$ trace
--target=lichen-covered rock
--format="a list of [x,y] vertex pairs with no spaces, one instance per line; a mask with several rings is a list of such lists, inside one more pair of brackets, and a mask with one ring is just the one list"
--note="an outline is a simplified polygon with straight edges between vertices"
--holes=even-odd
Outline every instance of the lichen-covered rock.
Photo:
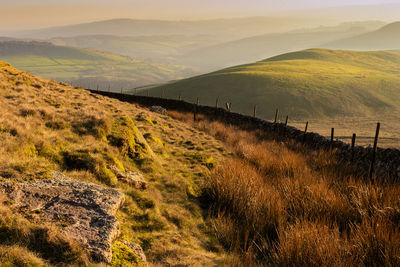
[[160,106],[151,106],[150,109],[151,112],[157,113],[163,115],[167,115],[167,110],[164,108]]
[[137,172],[125,172],[120,170],[115,166],[109,166],[110,170],[112,170],[119,180],[132,186],[137,189],[139,189],[143,190],[147,188],[147,183],[144,178],[143,175]]
[[44,220],[54,222],[62,225],[64,234],[76,240],[89,250],[94,260],[111,263],[112,257],[112,250],[111,252],[112,241],[119,235],[119,224],[114,215],[122,204],[124,200],[124,195],[113,189],[108,189],[97,185],[76,180],[72,180],[60,173],[54,172],[53,174],[54,178],[46,180],[37,180],[25,183],[20,183],[4,182],[0,183],[0,190],[6,193],[13,202],[15,207],[22,211],[34,211],[40,215]]
[[146,256],[143,251],[142,247],[140,245],[123,240],[122,243],[123,243],[127,246],[137,255],[141,262],[146,262],[147,260]]

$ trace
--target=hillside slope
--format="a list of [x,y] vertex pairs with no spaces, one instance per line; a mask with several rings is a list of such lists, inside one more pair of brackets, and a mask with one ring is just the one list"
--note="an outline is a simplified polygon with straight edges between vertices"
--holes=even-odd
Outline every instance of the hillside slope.
[[11,41],[9,42],[0,42],[0,60],[7,62],[19,68],[47,78],[51,78],[60,81],[70,81],[87,87],[91,84],[92,88],[98,84],[102,85],[100,89],[106,89],[110,86],[119,91],[122,87],[129,88],[186,77],[194,73],[189,69],[181,66],[166,64],[157,64],[134,59],[116,54],[90,49],[83,49],[61,46],[57,46],[44,42],[35,42]]
[[375,31],[367,33],[353,37],[340,40],[328,43],[321,46],[322,47],[336,49],[364,50],[391,50],[400,48],[400,22],[396,22],[385,26]]
[[150,94],[160,96],[163,89],[167,97],[177,98],[180,93],[185,100],[194,101],[199,96],[200,103],[214,106],[216,98],[219,97],[220,103],[232,102],[232,111],[252,114],[254,104],[258,106],[258,115],[264,118],[271,119],[278,107],[284,115],[288,114],[292,118],[312,118],[331,117],[341,115],[366,115],[400,108],[400,54],[395,52],[359,52],[312,49],[293,53],[285,54],[252,64],[232,67],[208,74],[150,88]]
[[[0,124],[0,262],[20,266],[31,266],[40,262],[44,266],[60,265],[83,266],[82,254],[76,245],[72,246],[68,240],[56,233],[72,223],[77,223],[63,216],[50,222],[43,222],[47,206],[32,211],[13,207],[15,202],[6,199],[2,192],[2,182],[23,183],[43,179],[51,179],[53,171],[58,171],[73,179],[97,184],[107,188],[114,188],[125,195],[125,202],[116,215],[120,225],[121,234],[113,244],[113,266],[130,266],[137,261],[136,253],[124,244],[131,242],[138,244],[143,248],[149,263],[162,266],[177,265],[191,266],[202,265],[209,266],[221,263],[225,255],[218,242],[209,232],[199,201],[200,187],[204,177],[213,166],[226,157],[226,152],[219,141],[185,124],[134,105],[99,96],[69,85],[40,78],[18,70],[0,61],[0,101],[1,105]],[[115,172],[115,168],[124,173],[128,171],[142,173],[148,189],[139,189]],[[50,207],[58,200],[55,196]]]

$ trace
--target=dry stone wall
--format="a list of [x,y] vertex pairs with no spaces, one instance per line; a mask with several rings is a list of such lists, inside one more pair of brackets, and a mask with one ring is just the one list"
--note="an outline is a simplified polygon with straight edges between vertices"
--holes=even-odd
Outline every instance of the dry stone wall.
[[[178,100],[153,97],[131,95],[100,91],[90,90],[93,93],[118,99],[124,101],[138,104],[149,107],[155,106],[159,106],[169,110],[174,110],[186,112],[197,112],[197,114],[201,114],[213,119],[221,121],[240,127],[244,126],[248,129],[259,129],[281,140],[293,139],[303,143],[312,149],[331,149],[331,144],[330,140],[316,133],[308,133],[304,134],[304,131],[293,127],[282,124],[278,124],[249,116],[228,111],[222,108],[202,106]],[[372,155],[372,148],[356,146],[353,153],[350,145],[340,141],[334,141],[333,146],[340,163],[346,165],[351,165],[360,176],[367,177],[369,171]],[[378,147],[376,156],[375,175],[380,179],[386,179],[391,182],[398,182],[400,178],[400,150],[396,149],[382,149]]]

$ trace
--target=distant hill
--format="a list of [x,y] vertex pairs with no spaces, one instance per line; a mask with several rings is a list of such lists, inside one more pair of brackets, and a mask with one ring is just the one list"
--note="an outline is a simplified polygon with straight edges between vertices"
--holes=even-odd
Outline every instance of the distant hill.
[[231,101],[233,111],[252,115],[253,105],[258,105],[258,115],[269,120],[274,116],[275,109],[279,108],[282,114],[296,119],[307,118],[320,118],[347,115],[366,115],[400,108],[400,53],[394,52],[363,52],[311,49],[298,52],[284,54],[251,64],[236,66],[208,74],[150,88],[150,95],[161,95],[161,90],[165,90],[165,95],[175,99],[180,93],[185,100],[192,101],[199,97],[201,104],[215,105],[215,101],[218,96],[221,104]]
[[84,35],[86,36],[64,37],[53,38],[48,41],[56,45],[70,46],[84,48],[93,48],[116,53],[140,59],[150,59],[159,62],[171,62],[179,55],[197,49],[222,42],[224,39],[217,36],[203,35],[168,35],[146,36],[127,36],[105,35]]
[[[313,47],[317,47],[321,44],[371,31],[379,28],[386,23],[375,21],[349,22],[333,26],[322,26],[315,28],[304,28],[284,33],[266,34],[269,30],[269,26],[259,29],[253,23],[255,19],[240,20],[256,27],[245,32],[241,32],[247,27],[236,25],[237,20],[221,20],[222,25],[215,25],[215,30],[213,27],[203,28],[198,25],[206,24],[206,21],[194,23],[189,27],[188,22],[181,23],[182,29],[170,29],[184,34],[174,34],[168,35],[168,30],[161,35],[150,35],[151,30],[143,36],[119,36],[114,33],[110,35],[105,33],[109,31],[108,27],[101,28],[102,34],[93,34],[69,37],[58,37],[47,40],[56,45],[70,46],[84,48],[93,48],[129,56],[138,59],[189,66],[200,72],[204,73],[230,66],[255,61],[288,52],[296,51]],[[264,34],[245,38],[233,38],[239,36],[247,36],[254,32],[260,32]],[[183,29],[186,27],[196,29],[189,34]],[[118,21],[111,21],[106,23],[109,27]],[[266,19],[259,18],[262,26]],[[100,31],[93,26],[93,33]],[[124,23],[134,23],[132,20]],[[211,21],[207,22],[211,25]]]
[[57,46],[44,42],[38,42],[10,41],[8,42],[0,42],[0,60],[8,62],[19,68],[47,78],[51,78],[61,81],[67,81],[86,86],[95,86],[100,85],[100,89],[104,89],[109,88],[119,90],[123,87],[128,88],[168,81],[174,79],[187,77],[194,74],[190,69],[179,66],[167,64],[159,64],[138,60],[108,52],[104,52],[92,49],[84,49],[61,46]]
[[287,31],[301,27],[309,27],[316,24],[321,19],[310,18],[307,16],[297,18],[296,16],[290,15],[278,17],[256,17],[234,18],[206,20],[188,21],[145,20],[127,19],[117,19],[57,27],[13,33],[15,37],[34,38],[47,39],[57,37],[70,37],[86,35],[106,35],[129,36],[179,35],[212,35],[232,39],[268,33]]
[[321,46],[323,47],[337,49],[365,50],[387,50],[400,49],[400,22],[396,22],[385,26],[375,31],[356,36],[328,43]]
[[380,27],[385,23],[370,21],[361,22],[344,23],[334,27],[321,27],[309,29],[304,29],[285,33],[261,35],[219,44],[191,51],[181,56],[178,61],[181,64],[191,66],[203,71],[207,72],[235,65],[261,60],[266,58],[284,53],[291,52],[316,47],[323,43],[358,35]]

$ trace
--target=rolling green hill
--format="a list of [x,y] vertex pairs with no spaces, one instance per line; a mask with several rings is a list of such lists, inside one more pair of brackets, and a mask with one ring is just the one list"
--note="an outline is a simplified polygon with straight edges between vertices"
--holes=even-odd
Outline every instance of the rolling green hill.
[[191,70],[185,67],[167,64],[158,64],[134,59],[116,54],[90,49],[84,49],[61,46],[57,46],[44,42],[33,42],[11,41],[9,42],[0,42],[0,60],[8,62],[19,68],[47,78],[50,78],[61,81],[68,81],[81,84],[85,86],[100,84],[100,89],[109,88],[119,90],[123,87],[128,88],[168,81],[172,79],[187,77],[194,74]]
[[288,114],[292,118],[318,118],[348,115],[367,115],[394,110],[400,108],[400,53],[387,51],[377,52],[363,52],[311,49],[282,55],[251,64],[232,67],[208,74],[150,88],[150,95],[161,95],[161,90],[165,90],[165,95],[175,99],[180,93],[185,100],[194,101],[198,96],[201,104],[215,105],[216,96],[220,98],[220,103],[231,102],[233,111],[252,115],[253,106],[258,105],[258,115],[264,118],[271,119],[278,107],[284,115]]
[[391,50],[400,48],[400,22],[396,22],[385,26],[375,31],[367,33],[353,37],[340,40],[336,41],[323,45],[323,47],[337,49],[365,50]]

